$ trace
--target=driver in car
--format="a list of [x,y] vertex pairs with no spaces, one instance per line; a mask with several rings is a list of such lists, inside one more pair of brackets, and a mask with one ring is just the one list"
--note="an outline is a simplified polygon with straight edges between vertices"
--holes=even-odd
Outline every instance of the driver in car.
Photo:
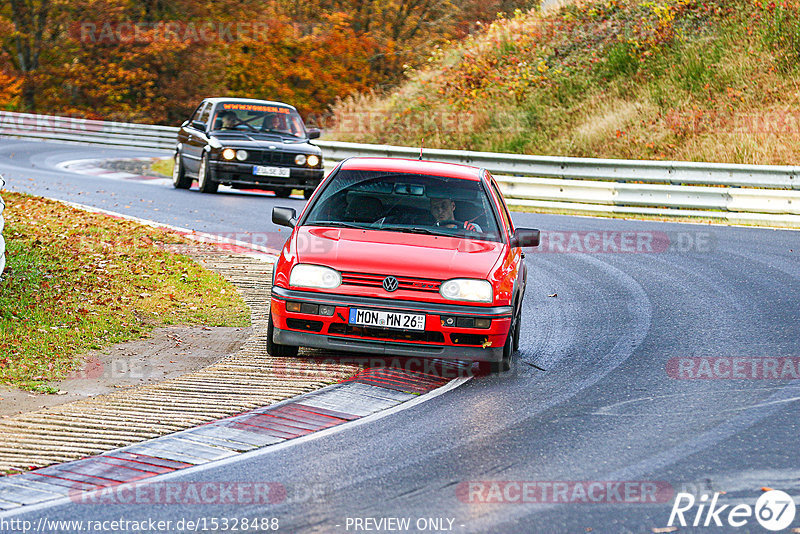
[[232,111],[223,111],[218,114],[218,118],[221,122],[221,129],[234,129],[237,119],[236,114]]
[[462,228],[476,232],[482,232],[480,226],[470,221],[457,221],[454,214],[456,206],[454,201],[449,198],[431,198],[430,211],[435,220],[436,226],[441,226],[451,228]]
[[268,118],[267,123],[267,128],[272,131],[281,132],[286,132],[288,131],[285,124],[284,118],[277,114],[273,114]]

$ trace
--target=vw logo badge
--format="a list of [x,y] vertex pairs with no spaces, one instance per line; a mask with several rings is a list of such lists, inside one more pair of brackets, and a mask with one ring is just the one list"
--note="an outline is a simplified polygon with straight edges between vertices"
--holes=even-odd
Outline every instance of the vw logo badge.
[[389,276],[384,279],[382,284],[383,288],[388,292],[393,292],[397,290],[399,286],[398,280],[393,276]]

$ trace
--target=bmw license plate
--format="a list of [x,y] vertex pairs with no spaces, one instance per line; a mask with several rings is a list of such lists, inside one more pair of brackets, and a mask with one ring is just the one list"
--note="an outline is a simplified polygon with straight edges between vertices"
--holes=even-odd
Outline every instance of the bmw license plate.
[[281,167],[259,166],[253,166],[253,174],[259,176],[286,177],[290,177],[290,168]]
[[417,314],[349,308],[349,324],[357,325],[414,330],[425,330],[425,314]]

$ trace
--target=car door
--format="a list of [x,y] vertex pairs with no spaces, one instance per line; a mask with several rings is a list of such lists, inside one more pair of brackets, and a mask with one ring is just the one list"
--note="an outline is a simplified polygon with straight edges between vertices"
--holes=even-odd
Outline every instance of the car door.
[[[516,275],[515,286],[515,311],[519,312],[526,285],[527,270],[522,249],[518,247],[509,247],[505,261]],[[506,242],[510,243],[511,239],[514,234],[514,225],[502,194],[493,177],[486,171],[486,178],[495,200],[504,229]]]
[[[200,107],[196,113],[184,128],[186,131],[186,137],[183,145],[184,163],[186,168],[190,173],[195,174],[198,172],[200,160],[204,147],[208,144],[207,130],[212,103],[206,102]],[[197,128],[195,124],[199,122],[205,125],[204,129]]]

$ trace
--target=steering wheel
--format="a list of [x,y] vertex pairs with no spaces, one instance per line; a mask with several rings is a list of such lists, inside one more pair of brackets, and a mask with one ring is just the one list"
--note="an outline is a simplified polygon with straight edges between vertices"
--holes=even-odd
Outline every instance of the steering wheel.
[[451,225],[457,228],[460,226],[459,222],[455,220],[451,219],[447,220],[441,220],[436,222],[436,226],[439,226],[450,227]]

